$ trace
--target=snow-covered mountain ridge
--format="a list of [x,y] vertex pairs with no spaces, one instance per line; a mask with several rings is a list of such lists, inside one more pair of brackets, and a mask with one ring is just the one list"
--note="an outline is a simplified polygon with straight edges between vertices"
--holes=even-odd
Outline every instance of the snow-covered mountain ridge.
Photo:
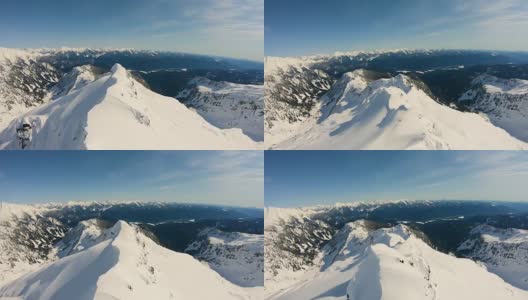
[[513,287],[471,260],[458,258],[441,253],[433,249],[404,224],[386,228],[380,228],[367,222],[361,220],[345,225],[328,243],[317,260],[318,265],[286,281],[282,280],[267,283],[266,299],[348,299],[360,300],[385,299],[391,300],[400,299],[491,299],[523,299],[528,296],[528,292]]
[[[454,102],[469,86],[469,78],[488,72],[510,78],[514,76],[526,76],[524,65],[528,60],[528,54],[519,52],[464,50],[419,50],[398,49],[378,51],[359,51],[304,57],[265,57],[266,94],[265,99],[265,133],[266,147],[274,149],[460,149],[519,149],[518,139],[524,140],[519,134],[524,126],[522,117],[509,118],[518,114],[513,108],[516,102],[509,99],[502,102],[503,109],[495,114],[502,115],[503,124],[496,121],[496,117],[479,108],[472,109],[477,114],[481,114],[481,120],[457,112],[468,112],[466,105],[459,106]],[[395,112],[397,125],[403,114],[407,116],[399,127],[380,123],[384,115],[393,116],[382,109],[385,103],[367,99],[358,107],[345,106],[349,111],[349,116],[331,116],[331,120],[324,122],[329,116],[325,108],[328,98],[343,93],[342,87],[349,76],[359,70],[372,73],[364,77],[367,84],[382,79],[396,78],[403,73],[428,97],[409,92],[397,85],[393,86],[394,94],[389,93],[388,102],[405,102],[415,103],[409,113]],[[474,129],[482,126],[493,135],[505,136],[506,142],[496,143],[486,141],[481,132]],[[361,112],[360,108],[369,109],[370,113],[380,116],[375,124],[363,124],[374,117]],[[384,143],[378,144],[384,136],[394,136],[395,144]],[[335,131],[342,121],[347,125],[347,130]],[[498,133],[501,129],[507,130],[507,135]],[[369,75],[380,73],[374,80]],[[319,140],[318,146],[313,144],[312,140]],[[462,137],[467,143],[460,145]],[[350,141],[346,144],[339,139]],[[416,113],[416,117],[406,118]],[[484,66],[497,66],[488,69]],[[463,124],[456,123],[459,118]],[[362,128],[358,132],[353,128]],[[445,109],[441,103],[448,105]],[[373,93],[381,94],[379,90]],[[469,124],[470,129],[464,129]]]
[[[159,51],[124,49],[99,49],[77,48],[41,49],[18,49],[0,48],[0,132],[6,128],[15,119],[50,102],[69,95],[96,81],[117,62],[122,62],[133,71],[130,72],[134,80],[148,87],[145,81],[138,75],[137,70],[149,71],[154,70],[186,68],[201,70],[232,70],[239,72],[261,68],[261,63],[227,58]],[[211,119],[219,124],[193,124],[204,127],[204,131],[214,131],[218,127],[237,130],[237,126],[246,126],[244,135],[252,135],[257,130],[255,126],[249,119],[255,111],[254,107],[241,101],[238,107],[238,114],[230,114],[230,108],[223,108],[219,110],[227,113],[223,115],[229,119]],[[31,133],[26,132],[28,127],[18,133],[25,139],[31,138]],[[181,125],[180,118],[173,113],[172,119],[168,122]],[[160,149],[155,146],[149,146],[148,141],[143,145],[134,148],[147,149],[151,148]],[[66,131],[78,124],[61,124]],[[254,142],[252,146],[240,146],[238,149],[255,149]],[[187,149],[202,148],[196,145],[188,145]],[[233,87],[232,92],[238,92],[244,89]],[[206,147],[206,149],[223,148],[222,144],[215,147]],[[263,118],[256,110],[256,118]],[[224,94],[230,93],[228,89],[223,89]],[[83,137],[81,133],[81,137],[75,135],[76,141]],[[4,140],[4,144],[0,143],[0,148],[6,147]],[[181,137],[179,143],[182,139],[189,140],[186,136]],[[162,139],[164,137],[152,137],[151,139]],[[167,146],[166,149],[171,149],[176,146]],[[138,110],[133,107],[128,110]],[[149,80],[163,80],[163,78]],[[259,134],[262,138],[262,129]]]
[[401,74],[390,78],[373,78],[369,72],[360,69],[350,73],[345,73],[341,79],[333,85],[332,89],[316,103],[310,117],[303,121],[291,124],[277,123],[271,128],[267,128],[266,146],[278,149],[526,149],[528,145],[516,139],[503,130],[495,126],[483,117],[475,113],[464,113],[435,101],[423,82]]
[[[237,220],[252,219],[261,215],[261,210],[210,205],[200,205],[158,202],[112,201],[110,202],[77,202],[24,205],[3,203],[0,207],[0,286],[6,285],[22,276],[39,272],[46,267],[90,249],[114,237],[112,228],[115,219],[128,219],[134,221],[130,226],[156,244],[167,245],[168,238],[161,239],[155,230],[158,223],[162,226],[164,220],[172,220],[176,223],[185,222],[194,224],[205,218],[209,218],[213,215],[218,215],[217,224],[223,224],[221,220]],[[193,257],[197,264],[203,265],[218,276],[227,276],[222,281],[240,284],[250,296],[240,298],[233,297],[232,299],[253,299],[262,293],[262,277],[263,235],[242,234],[237,232],[227,233],[216,230],[212,242],[202,243],[199,249],[204,263]],[[174,253],[171,249],[164,249],[169,252]],[[173,236],[172,241],[178,240]]]
[[[99,235],[92,231],[91,236],[97,238],[86,242],[88,238],[83,234],[80,241],[84,242],[82,248],[77,245],[77,252],[65,257],[0,287],[0,296],[9,297],[20,297],[24,299],[128,299],[145,299],[152,296],[158,299],[255,299],[258,294],[255,290],[241,288],[228,282],[219,275],[187,254],[173,252],[158,245],[141,233],[139,229],[121,221],[110,228],[101,231]],[[208,289],[199,287],[204,284]]]
[[[210,124],[197,114],[186,107],[175,99],[159,95],[149,90],[132,78],[122,66],[116,64],[109,73],[82,87],[56,100],[18,117],[0,135],[0,146],[6,149],[174,149],[254,149],[260,147],[238,129],[219,129]],[[29,141],[22,145],[16,131],[26,124],[30,126]]]

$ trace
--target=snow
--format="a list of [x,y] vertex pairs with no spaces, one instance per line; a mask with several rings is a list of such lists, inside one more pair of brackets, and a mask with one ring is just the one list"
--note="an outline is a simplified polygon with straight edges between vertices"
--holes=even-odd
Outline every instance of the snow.
[[278,57],[267,56],[265,59],[265,76],[273,76],[276,72],[281,71],[285,71],[289,69],[289,68],[293,68],[302,69],[302,67],[311,65],[316,61],[317,57]]
[[43,210],[39,206],[31,205],[4,203],[2,202],[0,205],[0,222],[6,222],[13,219],[22,217],[27,215],[34,216]]
[[[362,149],[367,150],[382,149],[435,150],[464,149],[494,149],[511,150],[528,149],[528,144],[520,141],[511,136],[504,130],[495,126],[479,114],[461,112],[439,103],[434,100],[406,75],[400,75],[387,79],[380,79],[367,84],[360,69],[346,74],[334,86],[338,91],[329,91],[329,95],[337,95],[336,98],[325,97],[315,109],[320,112],[318,116],[310,118],[294,128],[295,132],[287,129],[279,136],[266,136],[266,148],[285,150],[300,149],[312,150],[335,149]],[[280,127],[274,132],[280,132],[281,123],[276,123],[274,127]]]
[[[288,222],[292,219],[296,219],[301,220],[305,218],[309,217],[331,206],[318,205],[320,206],[307,207],[297,208],[285,208],[269,207],[265,207],[264,212],[264,216],[265,228],[269,228],[275,226],[280,226],[280,221]],[[352,206],[357,204],[351,203]]]
[[30,149],[69,149],[73,150],[88,149],[92,150],[101,149],[154,149],[158,150],[167,149],[175,150],[186,149],[198,150],[203,149],[258,149],[261,145],[252,140],[239,129],[220,129],[213,126],[173,98],[164,97],[149,90],[130,77],[123,67],[116,64],[108,74],[54,101],[31,111],[17,118],[0,134],[0,147],[7,149],[19,149],[15,135],[16,129],[24,123],[32,124],[33,129]]
[[208,228],[201,231],[198,236],[199,238],[188,246],[184,252],[197,251],[193,256],[201,260],[212,269],[219,273],[222,277],[237,285],[245,287],[264,287],[264,235],[240,233],[238,232],[223,232],[214,228]]
[[410,231],[408,227],[403,225],[375,230],[367,230],[361,221],[357,221],[340,230],[325,249],[325,255],[320,267],[308,271],[295,283],[269,293],[266,299],[322,299],[326,300],[337,299],[346,299],[347,293],[352,300],[390,299],[421,300],[432,299],[436,300],[447,299],[489,300],[500,299],[526,299],[528,292],[516,288],[506,283],[500,278],[471,260],[457,258],[434,250]]
[[186,98],[185,104],[191,107],[206,120],[213,125],[222,129],[233,128],[240,128],[247,135],[256,141],[264,141],[264,86],[260,85],[239,84],[224,82],[213,81],[202,77],[198,77],[190,81],[189,87],[180,93],[177,98]]
[[[44,78],[53,79],[53,68],[45,64],[43,64],[47,71],[41,69],[37,72],[26,67],[32,62],[40,56],[40,54],[32,50],[0,48],[0,131],[4,129],[15,117],[24,113],[31,109],[37,100],[32,97],[31,93],[35,93],[39,88],[33,83],[37,82],[41,84]],[[47,99],[37,99],[45,102]]]
[[484,74],[475,78],[472,82],[472,87],[459,98],[459,101],[467,103],[474,111],[481,111],[487,115],[493,124],[506,130],[513,136],[523,141],[528,142],[528,110],[528,80],[514,79],[503,79],[488,74]]
[[305,67],[309,67],[319,62],[326,61],[332,58],[355,57],[364,56],[366,60],[373,60],[383,54],[431,54],[436,51],[443,51],[441,50],[415,49],[405,49],[403,48],[399,49],[385,49],[367,50],[345,51],[346,52],[338,51],[330,55],[324,54],[293,57],[283,57],[265,56],[265,74],[268,76],[272,76],[281,71],[286,71],[291,68],[299,69],[299,70]]
[[79,89],[96,80],[99,76],[96,75],[94,71],[94,67],[90,65],[84,65],[75,67],[61,79],[57,85],[53,86],[50,91],[53,96],[53,99],[56,99],[66,95],[72,91]]
[[28,300],[37,299],[41,300],[100,299],[252,299],[258,299],[258,290],[242,288],[228,282],[219,275],[187,254],[173,252],[156,244],[137,229],[120,220],[104,233],[108,238],[88,248],[49,264],[35,272],[26,275],[0,287],[0,297],[9,297]]
[[7,61],[12,63],[15,62],[20,59],[26,62],[39,56],[39,55],[38,51],[28,50],[24,49],[20,49],[6,48],[0,47],[0,61],[1,63],[5,63]]
[[498,275],[507,282],[521,289],[528,290],[528,274],[526,271],[528,268],[528,230],[514,229],[516,228],[501,229],[486,225],[480,225],[472,229],[470,238],[463,242],[457,249],[465,253],[465,256],[484,263],[489,271]]

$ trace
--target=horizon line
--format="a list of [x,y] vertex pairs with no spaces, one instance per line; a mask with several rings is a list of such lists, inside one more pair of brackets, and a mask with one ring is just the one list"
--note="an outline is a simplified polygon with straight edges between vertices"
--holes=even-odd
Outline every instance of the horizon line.
[[0,200],[0,207],[5,204],[12,205],[25,205],[34,206],[57,205],[79,205],[102,204],[133,204],[137,203],[148,204],[175,204],[188,205],[211,206],[216,206],[238,208],[263,209],[265,207],[251,206],[243,206],[228,204],[201,203],[183,202],[179,202],[176,200],[165,201],[155,200],[74,200],[59,202],[25,202],[17,203],[6,201]]
[[184,51],[172,50],[159,50],[144,48],[122,47],[72,47],[68,46],[54,47],[14,47],[4,46],[0,43],[0,49],[8,49],[30,51],[40,51],[44,50],[51,51],[90,51],[88,50],[97,51],[113,51],[122,52],[126,51],[147,52],[168,53],[175,54],[179,54],[201,56],[213,58],[231,59],[250,62],[259,63],[264,63],[263,60],[265,56],[263,56],[262,61],[258,59],[253,59],[245,57],[227,56],[208,53],[188,52]]
[[528,49],[524,50],[502,49],[471,48],[377,48],[367,49],[359,49],[337,50],[332,53],[318,53],[299,55],[287,55],[283,56],[271,55],[264,55],[265,58],[312,58],[330,56],[349,56],[363,54],[379,54],[399,52],[412,51],[416,52],[437,51],[464,51],[487,52],[497,52],[520,53],[528,53]]
[[422,199],[418,200],[418,199],[413,200],[407,199],[402,199],[398,200],[361,200],[345,202],[341,201],[325,204],[308,204],[304,206],[270,206],[264,205],[264,208],[286,208],[290,209],[301,208],[324,207],[335,206],[350,204],[370,203],[373,204],[379,203],[380,204],[388,203],[409,202],[425,202],[430,201],[430,202],[453,201],[457,201],[480,202],[494,202],[517,203],[528,204],[528,201],[524,200],[499,200],[465,199],[438,199],[426,200]]

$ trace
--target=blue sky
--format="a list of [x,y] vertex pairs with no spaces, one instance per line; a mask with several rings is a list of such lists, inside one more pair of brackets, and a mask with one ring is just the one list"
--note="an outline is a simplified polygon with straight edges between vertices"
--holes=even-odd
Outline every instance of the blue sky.
[[12,203],[38,203],[72,201],[172,201],[190,203],[199,203],[257,207],[263,207],[264,160],[262,151],[91,151],[39,151],[33,152],[13,151],[0,154],[0,200]]
[[1,5],[0,16],[0,46],[7,47],[39,48],[44,47],[82,47],[127,48],[167,50],[261,60],[263,56],[264,20],[264,0],[92,0],[88,1],[80,0],[4,0]]
[[491,151],[265,151],[265,206],[280,207],[293,207],[341,202],[349,202],[371,200],[399,200],[403,199],[414,200],[481,200],[528,201],[528,153],[520,151],[495,152]]
[[291,56],[333,53],[339,51],[405,48],[490,49],[501,50],[528,50],[528,1],[523,0],[343,0],[265,0],[265,54],[271,56]]

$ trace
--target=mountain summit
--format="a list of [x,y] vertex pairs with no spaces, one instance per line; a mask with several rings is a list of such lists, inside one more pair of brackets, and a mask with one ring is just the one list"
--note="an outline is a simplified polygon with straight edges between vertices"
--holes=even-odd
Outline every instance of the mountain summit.
[[402,74],[390,77],[359,69],[352,72],[346,73],[314,104],[311,115],[303,121],[290,124],[278,121],[274,127],[268,129],[266,141],[268,147],[280,149],[489,149],[527,149],[528,145],[514,138],[504,130],[495,126],[484,117],[478,114],[458,111],[435,100],[425,84],[419,80]]
[[123,221],[119,221],[113,227],[95,233],[92,226],[85,226],[73,253],[9,283],[0,288],[0,297],[21,297],[28,300],[112,299],[255,299],[242,288],[228,282],[215,272],[189,255],[171,251],[160,246],[144,235],[138,227],[134,227]]
[[195,112],[189,109],[174,98],[162,96],[149,90],[131,76],[129,72],[119,64],[115,64],[110,72],[82,86],[59,98],[29,112],[12,121],[6,129],[0,133],[0,148],[7,149],[211,149],[257,149],[259,145],[242,133],[241,129],[220,129],[210,124]]
[[[322,250],[317,267],[298,273],[297,278],[290,282],[290,286],[281,288],[278,282],[270,281],[266,289],[271,289],[268,299],[292,300],[297,299],[347,299],[360,300],[383,299],[410,299],[414,300],[435,299],[526,299],[528,292],[515,288],[473,261],[459,258],[439,252],[430,247],[419,234],[408,227],[400,224],[390,228],[379,228],[370,222],[359,220],[348,224],[338,231]],[[285,280],[293,280],[288,274],[276,274]]]

